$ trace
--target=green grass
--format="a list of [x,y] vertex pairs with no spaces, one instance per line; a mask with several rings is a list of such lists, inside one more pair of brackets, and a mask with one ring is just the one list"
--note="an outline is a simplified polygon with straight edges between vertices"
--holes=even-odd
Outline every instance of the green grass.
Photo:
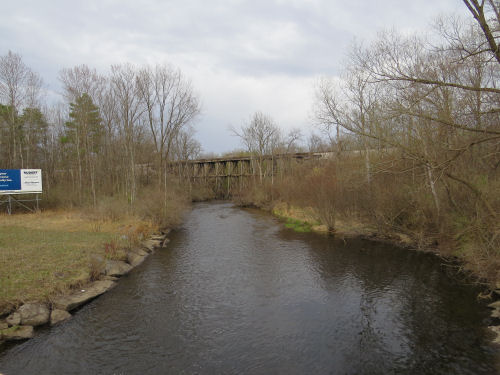
[[66,292],[71,288],[83,284],[89,280],[91,260],[95,255],[109,257],[105,250],[112,244],[119,249],[112,254],[113,258],[122,259],[125,255],[125,248],[130,242],[122,238],[123,234],[132,235],[139,231],[148,232],[150,228],[147,223],[133,218],[125,218],[115,221],[102,221],[96,226],[96,220],[76,212],[49,212],[38,214],[0,215],[0,315],[18,304],[30,301],[50,302],[52,296]]
[[297,232],[304,233],[311,232],[312,228],[311,224],[305,221],[296,220],[296,219],[289,218],[286,220],[285,227],[291,229],[292,229]]
[[51,294],[85,278],[89,272],[89,259],[92,254],[102,254],[103,243],[116,240],[116,233],[90,232],[86,231],[68,232],[61,230],[51,230],[35,229],[18,226],[0,226],[0,304],[13,304],[26,300],[46,300]]
[[16,325],[2,330],[0,330],[0,336],[3,332],[3,334],[8,334],[13,333],[19,330],[20,328],[20,326]]

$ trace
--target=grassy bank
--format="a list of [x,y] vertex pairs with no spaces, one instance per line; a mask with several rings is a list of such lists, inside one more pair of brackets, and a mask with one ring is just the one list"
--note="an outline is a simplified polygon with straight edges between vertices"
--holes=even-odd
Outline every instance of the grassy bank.
[[[0,316],[20,304],[28,302],[50,302],[55,295],[63,294],[69,290],[101,277],[104,259],[126,260],[127,250],[138,246],[142,240],[161,229],[175,227],[181,223],[183,212],[188,208],[191,198],[186,187],[172,181],[167,190],[150,185],[141,186],[133,203],[124,195],[101,195],[94,205],[87,195],[82,198],[75,194],[67,184],[54,185],[44,194],[40,213],[29,213],[19,209],[12,215],[0,214]],[[203,191],[196,193],[202,197]]]
[[153,222],[132,216],[125,216],[111,220],[97,217],[86,212],[63,210],[32,214],[0,215],[0,313],[8,311],[18,304],[29,301],[50,301],[51,297],[87,282],[90,277],[93,257],[99,256],[106,258],[121,259],[125,254],[122,249],[132,245],[140,238],[158,229]]
[[[271,179],[252,185],[233,199],[242,206],[252,205],[269,210],[284,220],[286,226],[301,231],[328,232],[342,237],[363,236],[392,242],[426,251],[432,251],[444,257],[457,258],[462,261],[462,268],[475,276],[477,280],[497,289],[500,281],[500,226],[496,212],[500,212],[499,180],[497,173],[488,178],[487,183],[479,184],[481,190],[474,188],[466,189],[459,184],[430,185],[423,168],[413,168],[411,162],[397,159],[393,154],[371,154],[371,169],[367,172],[365,160],[360,153],[321,161],[313,161],[292,164]],[[470,177],[474,177],[474,170],[470,170]]]
[[[447,248],[439,247],[437,243],[428,243],[427,246],[422,246],[421,240],[409,234],[400,232],[395,229],[391,231],[379,231],[376,226],[358,218],[350,217],[337,217],[335,221],[335,231],[331,232],[326,224],[321,222],[320,216],[315,209],[308,207],[298,207],[282,202],[275,202],[271,209],[272,214],[280,219],[284,222],[284,226],[297,232],[314,232],[325,235],[333,235],[345,239],[358,237],[368,238],[372,240],[387,242],[401,247],[417,249],[425,251],[429,251],[448,258],[452,257],[463,261],[463,270],[469,270],[473,279],[482,275],[479,263],[469,261],[460,250],[455,250]],[[489,288],[500,291],[500,280],[492,278],[479,280],[483,283],[488,284]],[[487,290],[484,295],[491,296]],[[267,210],[271,207],[266,205],[265,209]],[[491,259],[494,259],[494,254]]]
[[394,231],[391,235],[387,234],[382,235],[377,232],[377,228],[369,223],[365,222],[358,218],[350,217],[336,218],[335,232],[331,233],[327,225],[321,222],[320,216],[312,207],[297,207],[281,202],[276,202],[270,211],[276,216],[285,222],[285,227],[292,229],[298,232],[315,232],[325,234],[334,234],[343,238],[360,236],[390,240],[395,243],[404,246],[410,246],[414,244],[412,240],[408,235]]

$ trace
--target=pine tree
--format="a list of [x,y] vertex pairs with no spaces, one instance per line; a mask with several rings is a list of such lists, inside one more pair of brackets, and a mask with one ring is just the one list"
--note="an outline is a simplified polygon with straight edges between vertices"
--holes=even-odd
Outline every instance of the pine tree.
[[104,130],[99,112],[99,108],[95,105],[89,95],[85,93],[76,99],[75,103],[70,103],[70,121],[66,122],[65,137],[63,141],[71,145],[76,154],[78,169],[78,185],[80,201],[82,200],[82,194],[84,187],[83,181],[90,181],[90,187],[94,205],[96,204],[96,189],[95,172],[96,166],[95,160],[101,144],[102,135]]

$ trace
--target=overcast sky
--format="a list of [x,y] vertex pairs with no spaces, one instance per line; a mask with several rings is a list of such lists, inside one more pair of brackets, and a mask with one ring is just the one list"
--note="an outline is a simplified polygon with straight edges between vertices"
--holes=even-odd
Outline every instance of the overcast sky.
[[197,137],[206,152],[225,152],[239,147],[239,141],[228,133],[228,127],[247,123],[252,113],[262,111],[272,116],[282,128],[302,127],[307,134],[311,129],[310,113],[314,95],[314,85],[320,76],[339,75],[347,49],[354,40],[367,40],[383,29],[394,28],[404,31],[426,32],[437,16],[450,13],[467,14],[461,0],[387,0],[383,1],[353,0],[210,0],[168,0],[28,1],[2,1],[0,16],[0,55],[6,54],[8,50],[21,54],[26,64],[42,76],[49,91],[59,92],[58,72],[82,63],[106,73],[111,64],[128,62],[136,64],[169,62],[180,68],[191,80],[202,102],[202,114],[196,123]]

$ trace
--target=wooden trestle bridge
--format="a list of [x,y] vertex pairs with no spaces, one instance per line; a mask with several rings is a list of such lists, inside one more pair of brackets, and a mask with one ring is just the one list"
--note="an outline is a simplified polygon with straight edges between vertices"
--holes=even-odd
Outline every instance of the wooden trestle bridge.
[[312,153],[304,153],[282,154],[258,156],[245,156],[205,159],[178,161],[170,162],[168,166],[168,172],[181,178],[187,180],[192,184],[202,184],[211,188],[215,191],[217,195],[229,196],[236,192],[240,191],[253,182],[263,182],[264,180],[273,182],[275,177],[281,176],[294,164],[300,163],[309,160],[326,159],[331,157],[333,153],[329,152],[321,153],[314,152]]

